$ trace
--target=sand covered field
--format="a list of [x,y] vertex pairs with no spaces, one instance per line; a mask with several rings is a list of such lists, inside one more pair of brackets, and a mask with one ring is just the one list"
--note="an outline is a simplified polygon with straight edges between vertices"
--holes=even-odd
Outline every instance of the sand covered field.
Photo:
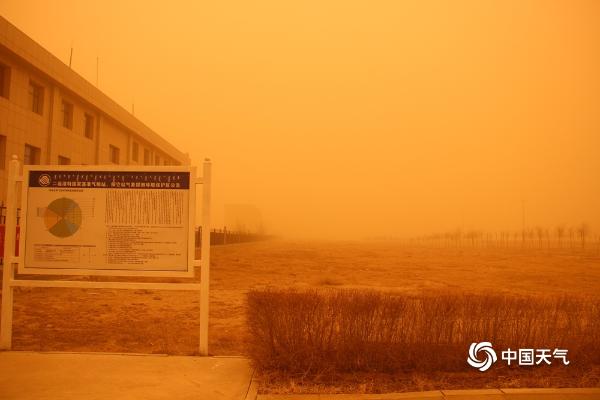
[[[567,293],[589,295],[600,293],[600,253],[596,247],[583,251],[576,249],[523,249],[518,246],[497,248],[478,247],[444,248],[409,246],[396,242],[314,242],[274,240],[213,247],[211,276],[210,353],[217,355],[244,355],[245,331],[245,294],[249,289],[267,287],[299,287],[373,288],[416,293],[431,290],[458,290],[470,292],[495,291],[524,294],[539,293],[552,294]],[[13,348],[19,350],[127,352],[138,353],[194,354],[197,350],[198,336],[198,299],[195,293],[183,292],[45,288],[17,288],[15,298]]]
[[[247,336],[245,317],[246,292],[254,288],[365,288],[418,294],[424,291],[455,291],[459,293],[484,293],[497,292],[521,294],[568,295],[597,295],[600,291],[600,250],[590,246],[584,251],[575,248],[547,249],[513,247],[445,247],[411,246],[397,242],[318,242],[272,240],[212,247],[209,350],[212,355],[245,355]],[[13,345],[14,350],[93,352],[152,353],[194,355],[198,350],[198,293],[138,290],[35,288],[16,288]],[[425,374],[418,371],[396,374],[353,373],[309,379],[276,373],[260,374],[260,392],[277,393],[294,393],[381,392],[494,387],[587,387],[600,385],[600,368],[589,369],[557,368],[526,370],[496,369],[485,374],[475,371],[451,373],[435,372]]]

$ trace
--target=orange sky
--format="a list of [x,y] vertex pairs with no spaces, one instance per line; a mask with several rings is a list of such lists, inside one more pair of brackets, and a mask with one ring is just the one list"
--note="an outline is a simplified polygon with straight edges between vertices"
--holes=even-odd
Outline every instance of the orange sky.
[[192,157],[197,165],[205,156],[214,159],[215,222],[222,223],[224,203],[253,204],[260,208],[269,231],[300,236],[347,238],[381,235],[411,235],[458,228],[520,229],[523,199],[527,226],[588,223],[599,233],[600,229],[600,1],[477,1],[360,1],[350,0],[163,2],[105,0],[101,2],[1,0],[0,14],[66,63],[73,44],[73,69],[92,82],[96,81],[96,56],[100,57],[100,88],[129,110],[135,101],[135,115]]

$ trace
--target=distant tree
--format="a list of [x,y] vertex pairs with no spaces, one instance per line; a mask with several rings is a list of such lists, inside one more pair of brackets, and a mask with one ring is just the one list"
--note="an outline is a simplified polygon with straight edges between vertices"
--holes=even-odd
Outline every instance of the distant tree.
[[502,235],[505,247],[507,247],[509,246],[510,236],[511,235],[510,232],[506,231],[505,231],[501,233],[503,234]]
[[540,249],[541,247],[542,249],[542,242],[544,235],[544,231],[542,227],[539,226],[535,228],[535,230],[538,240]]
[[446,243],[447,246],[450,247],[454,244],[454,233],[451,231],[444,233],[444,235]]
[[462,243],[462,237],[463,235],[461,229],[456,229],[453,233],[453,237],[456,243],[457,248],[458,247],[461,247]]
[[568,231],[570,243],[570,248],[574,247],[573,246],[575,234],[575,229],[573,227],[569,227]]
[[516,244],[519,239],[522,235],[522,232],[519,232],[517,231],[513,233],[513,239],[515,243]]
[[443,236],[441,234],[437,233],[436,233],[431,236],[431,240],[433,241],[434,245],[440,246],[441,240]]
[[470,230],[472,231],[467,232],[466,237],[471,240],[472,247],[475,247],[475,243],[478,236],[478,232],[474,230]]
[[577,232],[581,242],[581,246],[583,250],[585,247],[586,239],[589,234],[589,226],[585,223],[583,223],[578,227]]
[[562,241],[565,235],[565,229],[564,225],[560,225],[555,228],[558,245],[558,247],[561,248],[562,246]]
[[535,237],[535,229],[532,228],[527,231],[527,236],[530,242],[532,242],[532,246],[533,248],[533,244]]

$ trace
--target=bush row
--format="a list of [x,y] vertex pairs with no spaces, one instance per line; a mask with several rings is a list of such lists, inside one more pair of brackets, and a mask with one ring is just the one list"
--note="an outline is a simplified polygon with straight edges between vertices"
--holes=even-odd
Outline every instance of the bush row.
[[600,364],[600,302],[597,298],[534,296],[490,294],[432,293],[417,295],[409,295],[367,290],[321,289],[308,290],[281,289],[253,290],[248,295],[247,320],[249,331],[249,355],[257,368],[306,374],[361,371],[390,372],[413,370],[457,371],[469,369],[466,360],[471,342],[490,341],[498,353],[506,348],[567,349],[573,367]]

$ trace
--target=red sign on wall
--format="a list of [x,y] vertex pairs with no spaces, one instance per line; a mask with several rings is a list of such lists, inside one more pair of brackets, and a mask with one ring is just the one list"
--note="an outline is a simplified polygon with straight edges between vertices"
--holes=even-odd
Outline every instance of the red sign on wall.
[[[0,224],[0,257],[4,257],[4,251],[5,233],[6,227],[3,223],[1,226]],[[19,247],[20,231],[20,227],[16,225],[16,230],[15,251],[15,255],[18,256],[19,254]]]

